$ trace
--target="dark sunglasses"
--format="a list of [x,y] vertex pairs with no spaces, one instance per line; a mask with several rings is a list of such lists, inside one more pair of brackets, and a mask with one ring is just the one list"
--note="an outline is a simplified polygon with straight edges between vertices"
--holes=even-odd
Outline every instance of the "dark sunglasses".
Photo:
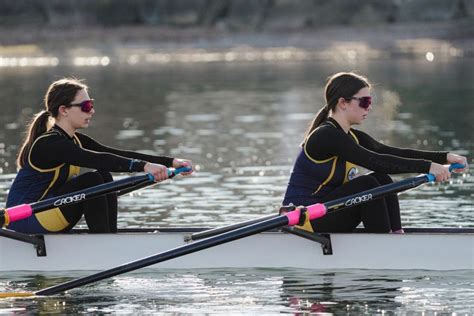
[[368,109],[369,107],[372,103],[372,97],[370,96],[366,96],[364,97],[354,97],[346,98],[347,101],[354,99],[359,101],[359,106],[364,109]]
[[94,107],[93,104],[93,99],[89,99],[91,100],[86,100],[80,103],[72,103],[69,105],[74,106],[79,106],[83,112],[87,113],[91,112]]

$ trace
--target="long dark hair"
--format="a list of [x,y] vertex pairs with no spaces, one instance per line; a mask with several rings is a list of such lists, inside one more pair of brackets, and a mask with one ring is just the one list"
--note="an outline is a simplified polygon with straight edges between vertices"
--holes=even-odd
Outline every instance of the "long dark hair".
[[55,119],[58,115],[60,105],[69,106],[73,101],[78,91],[83,89],[87,89],[87,86],[78,79],[72,78],[63,78],[52,83],[49,87],[44,97],[44,103],[45,109],[35,114],[27,128],[26,136],[19,152],[16,163],[18,168],[22,168],[27,160],[28,155],[32,145],[36,139],[50,128],[49,122],[51,117]]
[[327,119],[330,111],[335,112],[336,106],[340,98],[348,98],[353,96],[361,89],[365,87],[370,87],[369,81],[363,76],[350,72],[340,72],[329,77],[324,90],[325,92],[325,97],[326,105],[319,110],[313,120],[310,124],[308,130],[306,131],[304,141],[306,141],[307,137],[323,122]]

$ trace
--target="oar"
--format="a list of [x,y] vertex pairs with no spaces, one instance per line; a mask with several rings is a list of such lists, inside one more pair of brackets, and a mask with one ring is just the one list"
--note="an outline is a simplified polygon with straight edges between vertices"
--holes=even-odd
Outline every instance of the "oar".
[[212,247],[249,236],[262,232],[287,225],[292,226],[300,223],[300,212],[308,212],[309,219],[314,219],[325,215],[325,208],[323,204],[319,204],[303,210],[298,209],[288,213],[269,220],[235,230],[209,238],[201,240],[191,244],[187,244],[176,248],[112,268],[92,275],[67,282],[35,292],[11,293],[0,294],[0,297],[11,297],[41,295],[52,295],[60,293],[67,290],[92,283],[108,278],[145,267]]
[[[405,189],[415,187],[423,183],[436,180],[433,175],[428,174],[405,180],[386,186],[380,187],[365,191],[353,200],[344,199],[345,203],[340,199],[322,204],[315,204],[302,208],[298,208],[285,214],[250,225],[185,245],[131,262],[88,276],[70,281],[35,292],[8,293],[0,294],[0,297],[10,297],[44,295],[53,295],[81,286],[89,284],[118,275],[179,257],[239,239],[273,229],[285,226],[292,226],[303,223],[306,216],[311,220],[324,216],[327,212],[329,207],[335,207],[342,208],[368,202],[385,194],[390,194]],[[453,168],[463,168],[455,165]],[[368,197],[369,194],[373,196]],[[402,189],[396,189],[398,187]]]
[[[417,187],[427,182],[433,182],[437,179],[431,174],[426,174],[385,185],[372,189],[361,192],[345,197],[330,201],[324,203],[328,212],[332,212],[336,211],[341,207],[353,206],[365,202],[410,189]],[[245,221],[227,226],[207,230],[195,233],[185,236],[185,241],[195,241],[201,239],[206,238],[229,231],[252,224],[260,222],[278,216],[278,214],[272,214],[256,219]],[[451,172],[456,169],[461,169],[465,167],[463,164],[452,164],[449,168],[450,173]]]
[[[129,193],[146,187],[155,184],[155,182],[143,182],[133,186],[131,186],[121,190],[117,191],[117,195],[120,196],[124,195]],[[181,173],[190,171],[193,169],[190,167],[180,167],[180,168],[173,169],[175,168],[170,168],[168,171],[168,177],[169,179]]]
[[[150,174],[146,174],[144,175],[134,176],[119,180],[106,183],[78,191],[47,199],[29,204],[24,204],[0,210],[0,227],[6,226],[12,222],[27,218],[35,214],[55,207],[73,204],[102,195],[128,188],[140,185],[154,183],[154,177]],[[186,167],[176,169],[172,168],[168,168],[168,176],[172,177],[182,172],[190,171],[190,169]]]
[[253,219],[237,223],[227,226],[214,228],[191,234],[184,237],[184,242],[194,241],[206,238],[227,232],[236,229],[246,226],[261,222],[266,220],[274,218],[278,216],[278,214],[272,214],[259,218]]

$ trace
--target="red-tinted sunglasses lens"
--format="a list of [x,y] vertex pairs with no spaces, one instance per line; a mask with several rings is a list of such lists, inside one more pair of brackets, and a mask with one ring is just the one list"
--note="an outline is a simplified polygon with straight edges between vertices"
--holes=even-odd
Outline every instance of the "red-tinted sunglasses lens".
[[366,97],[364,97],[358,98],[359,102],[359,106],[364,109],[368,109],[369,107],[372,103],[372,97],[368,96]]
[[92,110],[94,106],[93,105],[93,101],[91,100],[87,100],[80,103],[81,109],[83,112],[88,113]]

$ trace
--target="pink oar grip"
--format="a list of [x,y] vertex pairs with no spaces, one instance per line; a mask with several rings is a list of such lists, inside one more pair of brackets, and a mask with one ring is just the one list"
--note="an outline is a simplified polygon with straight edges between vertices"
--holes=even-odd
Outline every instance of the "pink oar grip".
[[327,214],[327,209],[325,205],[323,204],[318,203],[318,204],[311,205],[306,207],[309,214],[309,219],[311,220],[316,219],[322,217]]
[[[309,219],[311,220],[322,217],[327,213],[326,208],[324,204],[315,204],[306,207],[309,215]],[[297,210],[287,213],[286,215],[288,219],[288,225],[291,226],[297,225],[299,222],[300,215],[300,211],[298,208]]]
[[10,208],[9,207],[6,211],[8,214],[10,224],[12,222],[13,222],[30,217],[33,213],[31,206],[27,204],[23,204]]
[[299,223],[300,211],[299,209],[292,211],[286,214],[286,215],[288,219],[288,224],[289,226],[293,226]]

